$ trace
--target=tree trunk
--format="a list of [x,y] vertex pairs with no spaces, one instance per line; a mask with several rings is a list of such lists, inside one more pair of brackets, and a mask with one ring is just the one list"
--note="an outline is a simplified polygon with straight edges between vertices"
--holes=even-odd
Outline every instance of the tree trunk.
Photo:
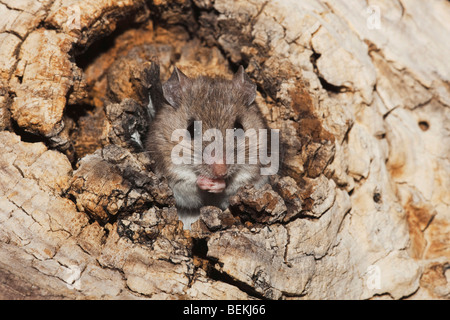
[[[0,204],[0,298],[38,299],[43,298],[113,299],[118,298],[189,299],[293,299],[450,298],[450,70],[449,63],[450,5],[448,1],[399,0],[395,1],[351,1],[305,0],[239,1],[211,0],[100,0],[66,1],[0,0]],[[280,129],[285,146],[284,169],[271,179],[271,183],[258,190],[248,186],[240,189],[225,212],[215,207],[203,207],[199,221],[188,232],[178,219],[170,187],[151,172],[151,161],[139,141],[151,124],[149,93],[152,89],[151,65],[158,60],[163,80],[175,64],[188,75],[204,74],[229,76],[242,64],[258,87],[257,102],[270,127]]]

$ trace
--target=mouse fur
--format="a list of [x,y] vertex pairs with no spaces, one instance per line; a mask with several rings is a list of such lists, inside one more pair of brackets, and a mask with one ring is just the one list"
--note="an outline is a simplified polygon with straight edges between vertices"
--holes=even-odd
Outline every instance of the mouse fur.
[[[174,164],[171,160],[172,149],[177,145],[178,141],[171,141],[172,132],[176,129],[187,129],[191,126],[193,121],[201,121],[203,134],[207,129],[216,128],[225,138],[227,129],[234,129],[237,124],[244,130],[251,129],[269,129],[257,105],[254,101],[256,96],[256,86],[246,74],[241,66],[231,80],[219,77],[212,78],[205,76],[190,78],[185,75],[175,67],[171,77],[163,84],[159,83],[159,67],[155,62],[152,66],[154,75],[150,97],[156,110],[154,119],[150,125],[146,140],[146,149],[154,162],[153,170],[158,176],[166,178],[173,192],[180,219],[184,222],[185,227],[189,228],[191,223],[198,218],[202,206],[212,205],[225,210],[228,206],[228,198],[235,193],[240,187],[250,184],[258,188],[267,182],[267,177],[260,174],[261,163],[251,164],[220,164],[221,176],[216,178],[217,168],[207,163],[195,164]],[[227,185],[222,192],[214,193],[203,190],[199,187],[199,181],[207,182],[222,181]],[[202,149],[211,142],[203,141]],[[186,147],[193,148],[193,144]]]

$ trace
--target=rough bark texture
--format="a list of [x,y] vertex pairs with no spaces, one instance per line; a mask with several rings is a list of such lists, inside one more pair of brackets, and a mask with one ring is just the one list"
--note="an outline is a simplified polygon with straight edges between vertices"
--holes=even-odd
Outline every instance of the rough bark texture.
[[[189,299],[293,299],[450,298],[450,69],[449,64],[450,2],[439,0],[370,1],[371,12],[366,1],[290,0],[160,0],[156,1],[116,0],[0,0],[0,163],[0,298],[28,299],[51,298],[105,299],[116,298]],[[151,89],[150,66],[157,58],[166,80],[174,63],[187,74],[218,74],[229,76],[241,63],[258,86],[257,102],[271,127],[281,129],[285,149],[283,170],[261,190],[245,186],[232,198],[229,210],[203,207],[201,217],[188,232],[178,220],[171,189],[150,171],[151,160],[139,144],[152,120],[148,94]]]

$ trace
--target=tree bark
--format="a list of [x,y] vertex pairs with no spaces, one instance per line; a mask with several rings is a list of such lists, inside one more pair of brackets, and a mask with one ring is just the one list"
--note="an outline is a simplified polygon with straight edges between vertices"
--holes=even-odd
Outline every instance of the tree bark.
[[[450,298],[450,98],[449,35],[450,5],[448,1],[401,0],[385,2],[309,0],[230,1],[220,0],[79,0],[0,0],[0,99],[0,299],[111,299],[134,298],[171,299],[421,299]],[[140,142],[151,122],[152,63],[159,62],[163,80],[175,64],[188,75],[204,74],[231,77],[237,66],[242,64],[259,89],[256,100],[270,127],[280,129],[285,147],[283,168],[262,190],[243,186],[230,201],[230,209],[202,208],[201,217],[188,232],[178,219],[173,196],[167,182],[151,173],[151,161]]]

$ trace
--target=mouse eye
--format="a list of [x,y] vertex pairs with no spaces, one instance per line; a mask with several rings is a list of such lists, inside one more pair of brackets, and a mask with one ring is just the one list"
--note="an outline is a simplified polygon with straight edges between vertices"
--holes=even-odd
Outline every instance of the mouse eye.
[[188,131],[190,135],[191,139],[194,139],[194,134],[195,130],[194,121],[190,121],[190,123],[187,128]]
[[244,128],[240,121],[238,120],[236,120],[234,124],[234,130],[241,129],[243,130]]

